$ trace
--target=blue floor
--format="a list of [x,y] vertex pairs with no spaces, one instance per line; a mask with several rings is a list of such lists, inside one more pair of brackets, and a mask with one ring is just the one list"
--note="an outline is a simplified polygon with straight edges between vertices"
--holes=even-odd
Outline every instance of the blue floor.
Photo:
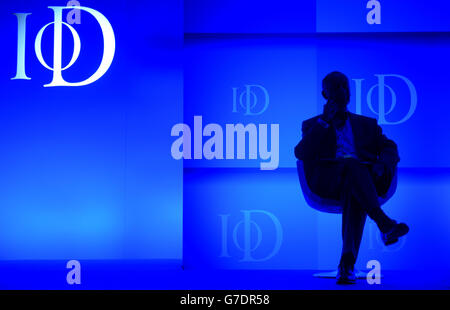
[[365,279],[359,279],[356,285],[341,286],[335,284],[335,279],[324,279],[312,277],[314,270],[181,270],[181,261],[81,261],[81,285],[67,285],[66,280],[66,275],[68,271],[65,267],[66,261],[9,261],[0,263],[0,289],[41,289],[45,290],[50,289],[151,289],[176,290],[221,289],[250,289],[263,290],[268,289],[277,290],[281,289],[296,290],[335,290],[348,289],[381,290],[441,289],[446,290],[450,289],[450,277],[436,270],[428,272],[384,271],[380,284],[369,285]]

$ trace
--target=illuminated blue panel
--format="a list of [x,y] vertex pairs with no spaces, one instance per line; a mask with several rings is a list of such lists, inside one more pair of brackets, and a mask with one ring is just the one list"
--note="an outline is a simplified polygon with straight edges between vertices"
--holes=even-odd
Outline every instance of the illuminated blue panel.
[[[368,0],[352,1],[317,0],[317,32],[445,32],[450,30],[450,22],[447,17],[450,7],[450,3],[445,0],[438,0],[430,2],[419,0],[406,1],[384,0],[379,0],[380,6],[380,24],[369,24],[367,20],[367,15],[376,7],[371,3],[367,9]],[[375,19],[370,13],[370,20]]]
[[[334,270],[338,264],[342,246],[341,231],[341,215],[321,213],[309,207],[302,196],[296,170],[292,168],[286,168],[271,172],[248,169],[240,169],[196,168],[185,171],[184,214],[184,244],[183,255],[185,267],[191,269],[215,268],[232,269],[313,269]],[[385,248],[381,240],[380,233],[374,222],[368,219],[366,224],[357,265],[358,269],[366,269],[365,265],[369,260],[376,259],[380,261],[383,270],[427,270],[437,268],[442,271],[449,271],[450,247],[450,231],[446,220],[450,214],[449,210],[450,196],[447,189],[450,185],[450,173],[448,169],[422,168],[399,168],[397,193],[382,207],[391,218],[408,223],[411,232],[394,245]]]
[[315,19],[315,0],[288,0],[268,1],[248,0],[244,1],[234,0],[221,1],[199,0],[188,0],[184,2],[184,14],[185,18],[184,29],[185,33],[293,33],[314,32],[316,24]]
[[[184,102],[184,121],[193,129],[194,115],[202,115],[203,127],[210,123],[218,123],[225,133],[226,124],[269,124],[279,124],[280,158],[279,167],[295,166],[293,149],[301,137],[301,121],[317,114],[317,96],[319,92],[317,88],[316,49],[313,39],[307,38],[198,38],[194,37],[186,40],[184,74],[185,79]],[[260,167],[260,157],[251,160],[247,154],[245,159],[223,160],[218,159],[188,160],[184,162],[186,167]],[[209,139],[205,136],[204,141]]]
[[379,24],[369,24],[367,14],[370,20],[375,19],[371,13],[375,6],[371,1],[368,9],[369,0],[353,1],[336,1],[332,0],[302,1],[285,0],[279,1],[226,1],[190,0],[184,2],[185,10],[185,32],[190,33],[279,33],[332,32],[445,32],[450,30],[450,23],[447,18],[447,14],[450,10],[450,4],[444,0],[433,1],[432,5],[426,1],[416,0],[406,2],[389,0],[379,0],[380,6],[380,14]]
[[[0,55],[0,143],[3,147],[0,156],[0,259],[46,259],[181,258],[182,224],[182,163],[170,158],[170,127],[182,119],[182,75],[180,57],[182,42],[182,1],[140,1],[132,3],[104,1],[89,1],[80,3],[101,12],[109,21],[115,33],[116,49],[112,65],[100,79],[90,85],[79,87],[42,87],[51,81],[53,73],[39,62],[34,51],[35,38],[41,28],[53,20],[52,1],[2,1],[0,5],[0,36],[3,40]],[[82,51],[74,65],[61,73],[65,80],[74,83],[86,79],[96,71],[101,62],[103,53],[103,36],[98,21],[84,10],[81,14],[81,24],[72,25],[80,37]],[[18,24],[15,12],[33,13],[27,17],[25,58],[26,74],[32,80],[11,80],[16,71]],[[42,48],[43,58],[49,66],[53,66],[53,24],[43,33]],[[74,43],[70,32],[65,25],[62,31],[62,66],[69,64]]]
[[316,269],[318,260],[317,213],[306,205],[302,199],[297,176],[287,169],[272,171],[260,171],[255,169],[237,168],[197,168],[185,170],[184,213],[183,234],[184,238],[183,255],[184,265],[187,269],[198,268],[253,269]]
[[[421,35],[375,34],[370,35],[357,34],[348,36],[336,35],[322,35],[318,41],[318,76],[321,78],[331,71],[336,70],[344,72],[351,80],[351,100],[349,106],[350,111],[377,118],[387,136],[393,139],[398,145],[401,160],[400,167],[450,167],[450,147],[444,141],[450,141],[450,132],[447,127],[450,117],[450,106],[442,100],[443,90],[448,87],[448,74],[450,66],[447,60],[450,49],[450,40],[444,35]],[[318,108],[321,112],[325,100],[320,98]],[[380,87],[384,92],[380,98]]]
[[[450,141],[450,132],[446,128],[450,113],[450,105],[441,104],[442,90],[447,87],[447,73],[450,67],[446,59],[450,51],[450,41],[443,35],[356,34],[345,36],[320,33],[315,39],[308,36],[273,38],[221,36],[216,38],[209,36],[190,36],[186,41],[185,82],[184,119],[193,131],[194,115],[202,115],[203,128],[210,123],[218,123],[223,129],[223,154],[226,153],[225,124],[279,124],[280,147],[279,152],[279,167],[295,167],[293,148],[301,137],[301,121],[322,112],[325,101],[320,94],[321,80],[328,72],[338,70],[347,74],[351,81],[351,99],[349,111],[376,118],[388,137],[393,139],[399,146],[402,167],[449,167],[450,149],[443,141]],[[247,152],[245,159],[198,159],[185,161],[186,167],[260,167],[261,158],[251,159]],[[205,135],[202,144],[210,138]],[[192,133],[192,146],[194,143],[194,133]]]

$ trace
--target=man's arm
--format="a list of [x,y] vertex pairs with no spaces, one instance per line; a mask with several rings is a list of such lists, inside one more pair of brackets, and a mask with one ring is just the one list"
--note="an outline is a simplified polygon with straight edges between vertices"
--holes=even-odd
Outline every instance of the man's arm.
[[319,158],[320,151],[324,141],[330,133],[331,128],[326,122],[319,118],[314,121],[304,121],[302,124],[302,138],[295,148],[295,154],[296,158],[302,160],[315,159]]
[[377,143],[378,161],[390,167],[395,167],[400,160],[397,146],[395,142],[389,139],[383,134],[382,129],[377,123],[376,126],[376,139]]
[[376,162],[372,166],[372,172],[379,177],[385,174],[392,176],[394,175],[397,164],[400,160],[396,143],[389,139],[383,134],[380,126],[378,125],[375,119],[376,136],[377,158]]

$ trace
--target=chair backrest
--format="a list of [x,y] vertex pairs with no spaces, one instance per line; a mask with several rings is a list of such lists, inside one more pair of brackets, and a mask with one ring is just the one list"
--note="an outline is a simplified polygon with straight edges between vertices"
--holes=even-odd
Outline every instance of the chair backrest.
[[[303,161],[299,160],[297,162],[297,167],[298,175],[302,191],[305,199],[309,206],[319,211],[329,213],[342,213],[342,206],[339,201],[331,199],[323,198],[312,192],[307,182],[306,177],[304,172]],[[397,184],[397,169],[396,169],[392,180],[389,188],[387,192],[383,197],[379,197],[378,202],[382,205],[388,201],[392,197],[396,190]]]

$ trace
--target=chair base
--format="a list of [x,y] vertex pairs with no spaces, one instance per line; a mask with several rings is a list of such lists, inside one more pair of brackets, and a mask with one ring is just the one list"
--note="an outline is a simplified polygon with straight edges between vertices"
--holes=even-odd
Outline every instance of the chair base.
[[[336,278],[337,276],[337,270],[333,270],[335,271],[321,272],[313,274],[313,277],[322,278]],[[355,270],[355,274],[358,279],[365,279],[367,276],[367,272],[362,271],[358,270]],[[381,278],[383,277],[381,274]]]

